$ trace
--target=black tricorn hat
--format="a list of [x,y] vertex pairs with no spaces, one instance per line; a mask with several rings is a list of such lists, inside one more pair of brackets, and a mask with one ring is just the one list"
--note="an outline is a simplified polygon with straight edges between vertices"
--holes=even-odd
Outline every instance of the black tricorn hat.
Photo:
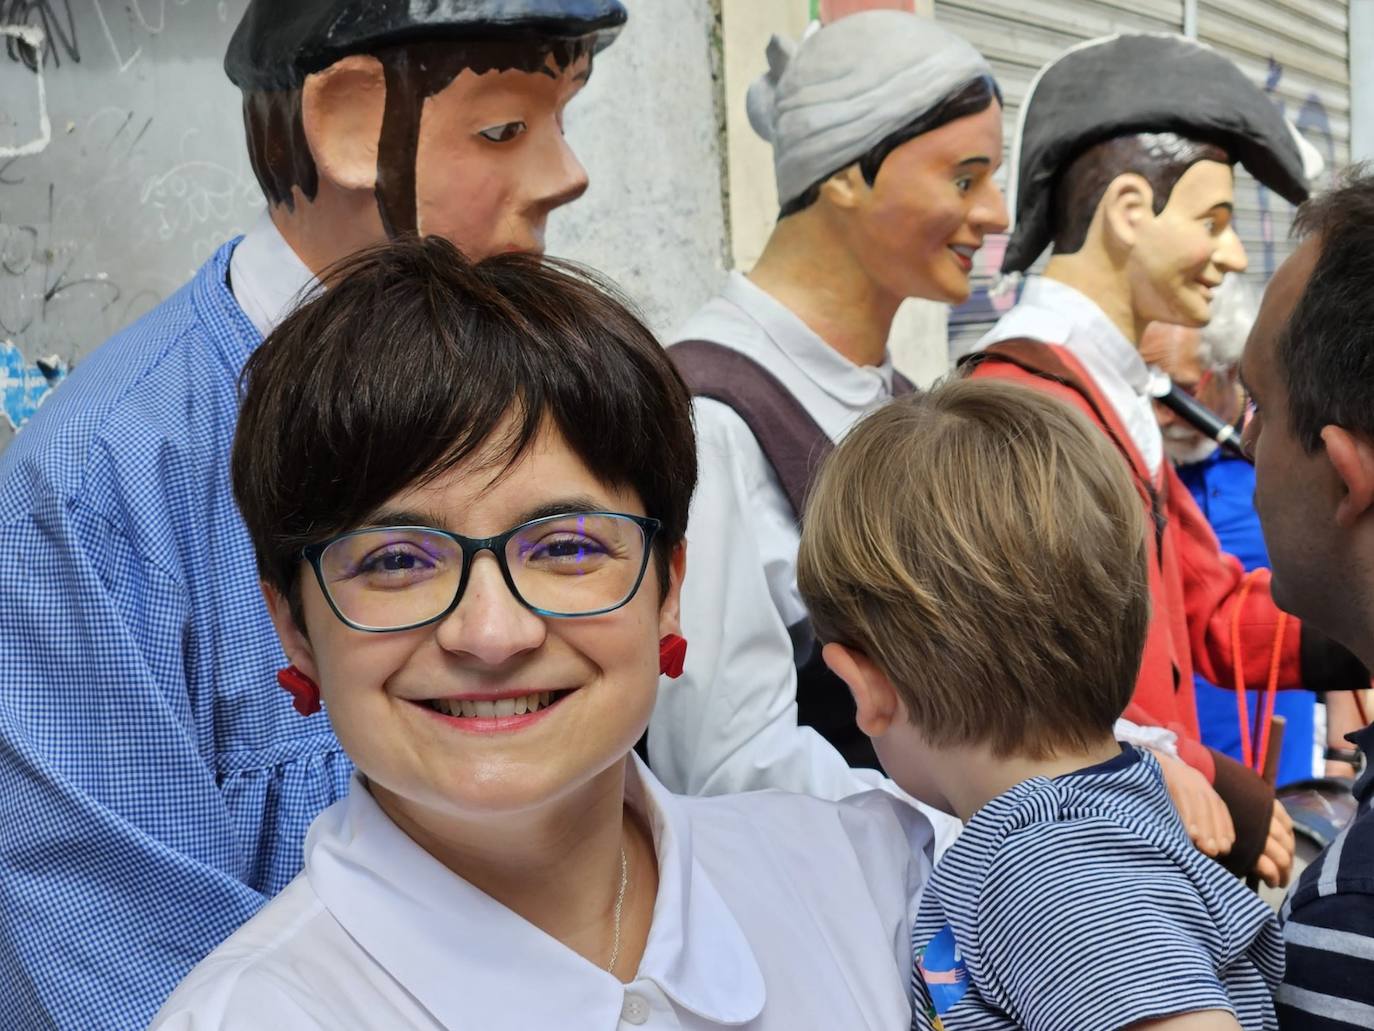
[[570,39],[599,34],[605,46],[627,19],[627,12],[620,0],[252,0],[228,47],[224,66],[229,77],[243,91],[268,91],[298,88],[308,76],[351,54],[369,52],[384,46],[418,40],[529,36]]
[[1222,147],[1261,183],[1296,205],[1309,196],[1303,158],[1295,133],[1272,102],[1233,62],[1205,45],[1168,33],[1111,36],[1077,46],[1042,69],[1027,95],[1013,146],[1011,200],[1016,223],[1002,263],[1002,272],[1020,272],[1030,267],[1053,239],[1053,189],[1058,175],[1083,151],[1100,142],[1134,133],[1171,133]]

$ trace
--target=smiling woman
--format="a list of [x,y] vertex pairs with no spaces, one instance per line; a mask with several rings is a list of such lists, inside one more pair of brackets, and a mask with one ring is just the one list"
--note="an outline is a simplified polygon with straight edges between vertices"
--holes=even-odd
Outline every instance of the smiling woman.
[[322,702],[357,771],[350,794],[315,821],[305,846],[305,873],[194,971],[163,1009],[157,1028],[606,1028],[621,1020],[651,1028],[881,1028],[908,1026],[909,907],[927,872],[928,824],[884,794],[839,805],[778,794],[687,800],[669,795],[631,751],[647,727],[660,673],[680,669],[679,594],[686,557],[684,529],[697,469],[688,393],[656,340],[606,286],[565,264],[508,254],[472,266],[449,243],[411,240],[361,254],[327,276],[328,289],[286,321],[250,360],[232,466],[235,493],[258,556],[266,601],[293,667],[281,679],[304,711]]

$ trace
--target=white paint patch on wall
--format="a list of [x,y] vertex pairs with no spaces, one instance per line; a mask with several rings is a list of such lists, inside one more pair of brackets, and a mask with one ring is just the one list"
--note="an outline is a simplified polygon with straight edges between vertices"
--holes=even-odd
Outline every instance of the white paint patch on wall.
[[40,154],[50,145],[52,137],[51,123],[48,112],[43,63],[46,36],[41,27],[26,25],[0,25],[0,47],[11,45],[26,49],[33,55],[35,70],[31,71],[23,62],[0,61],[0,97],[5,99],[0,106],[0,160]]

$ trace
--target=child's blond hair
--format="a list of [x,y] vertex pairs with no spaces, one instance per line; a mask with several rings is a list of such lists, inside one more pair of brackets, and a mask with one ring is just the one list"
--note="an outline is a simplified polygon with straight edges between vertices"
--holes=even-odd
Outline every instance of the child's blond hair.
[[998,754],[1039,758],[1099,741],[1127,705],[1135,684],[1148,623],[1149,593],[1142,500],[1105,435],[1069,406],[1032,389],[988,380],[956,380],[884,407],[859,423],[826,463],[805,514],[797,579],[819,637],[855,648],[873,660],[896,687],[914,724],[933,745],[988,744]]

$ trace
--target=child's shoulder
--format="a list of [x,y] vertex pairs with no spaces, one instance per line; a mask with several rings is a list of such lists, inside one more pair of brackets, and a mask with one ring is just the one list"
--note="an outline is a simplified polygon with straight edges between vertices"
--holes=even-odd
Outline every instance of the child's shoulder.
[[1192,848],[1172,806],[1153,758],[1128,747],[1119,759],[1066,777],[1029,779],[995,799],[976,814],[941,863],[946,880],[980,885],[984,894],[997,894],[999,905],[1008,903],[1006,893],[1027,893],[1046,898],[1070,889],[1078,899],[1091,894],[1097,884],[1107,891],[1140,878],[1193,895],[1199,854]]
[[968,830],[987,839],[988,844],[1017,851],[1098,848],[1106,851],[1152,849],[1173,855],[1190,852],[1190,844],[1168,794],[1157,761],[1147,752],[1127,745],[1115,759],[1054,778],[1038,777],[1027,780],[993,800],[971,819]]
[[1028,781],[995,800],[976,816],[936,869],[935,882],[948,908],[961,912],[964,920],[979,925],[1036,925],[1052,936],[1055,928],[1127,926],[1153,920],[1158,939],[1183,938],[1205,941],[1214,954],[1225,954],[1233,936],[1247,941],[1270,916],[1268,908],[1236,879],[1193,847],[1177,818],[1152,756],[1127,750],[1124,760],[1075,775]]

